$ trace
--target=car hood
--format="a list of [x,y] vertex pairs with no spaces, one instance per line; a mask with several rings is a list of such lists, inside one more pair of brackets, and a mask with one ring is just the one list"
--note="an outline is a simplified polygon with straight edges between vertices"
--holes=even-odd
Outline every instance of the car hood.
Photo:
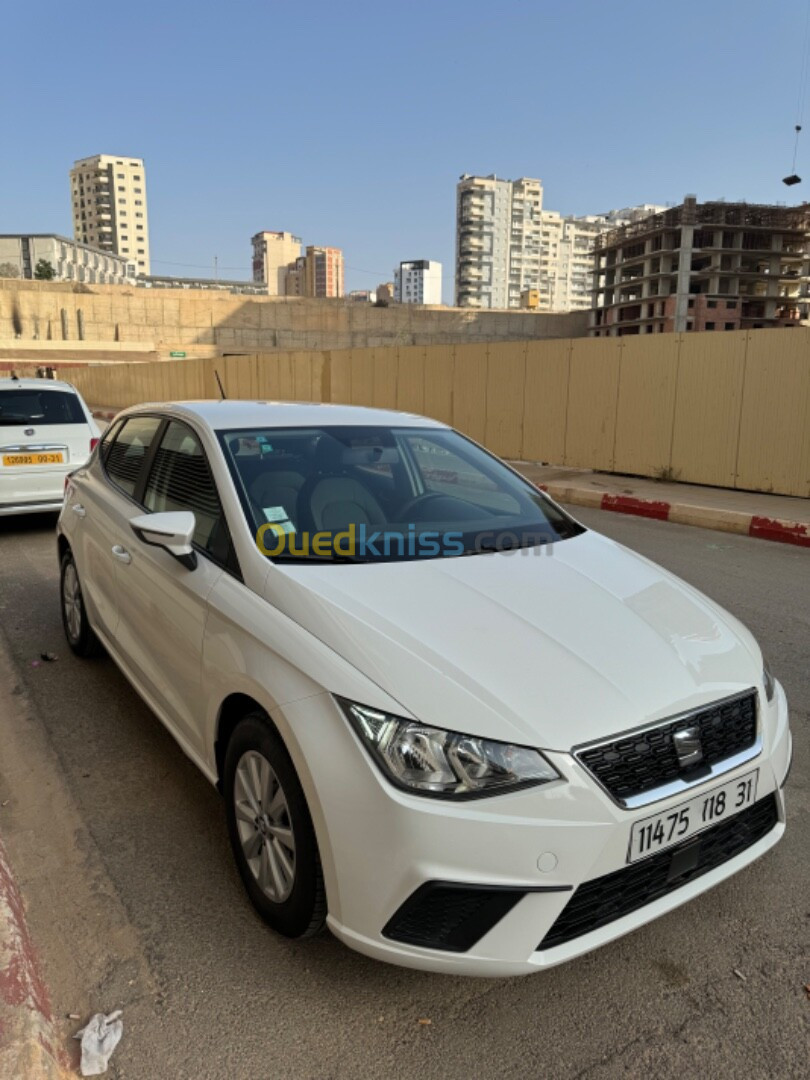
[[266,578],[265,598],[335,651],[402,706],[400,712],[448,729],[560,751],[641,725],[760,685],[761,654],[751,634],[733,617],[673,575],[599,534],[589,532],[545,547],[467,557],[356,564],[276,564]]

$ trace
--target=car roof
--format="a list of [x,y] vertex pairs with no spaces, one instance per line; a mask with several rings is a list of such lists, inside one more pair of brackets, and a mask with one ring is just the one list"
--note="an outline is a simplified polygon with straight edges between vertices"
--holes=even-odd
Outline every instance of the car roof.
[[125,412],[158,410],[181,416],[190,416],[202,421],[214,430],[222,430],[257,427],[388,426],[446,428],[445,424],[419,415],[391,410],[357,406],[324,403],[226,399],[197,401],[142,404]]
[[4,390],[13,389],[27,390],[34,389],[52,389],[70,392],[77,393],[76,388],[71,384],[64,381],[30,377],[31,378],[20,378],[15,379],[7,378],[0,378],[0,389]]

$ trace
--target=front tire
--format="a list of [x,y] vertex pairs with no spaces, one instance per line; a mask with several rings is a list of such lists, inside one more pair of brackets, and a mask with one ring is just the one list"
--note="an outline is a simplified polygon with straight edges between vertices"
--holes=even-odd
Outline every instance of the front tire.
[[229,836],[237,867],[251,902],[265,921],[276,931],[289,938],[312,936],[322,928],[326,914],[326,898],[316,839],[305,797],[292,762],[282,741],[263,713],[258,710],[242,719],[233,732],[226,750],[223,783]]
[[101,651],[101,646],[88,620],[77,570],[72,553],[69,549],[62,557],[60,569],[60,590],[62,623],[69,646],[75,654],[83,658],[87,658],[98,655]]

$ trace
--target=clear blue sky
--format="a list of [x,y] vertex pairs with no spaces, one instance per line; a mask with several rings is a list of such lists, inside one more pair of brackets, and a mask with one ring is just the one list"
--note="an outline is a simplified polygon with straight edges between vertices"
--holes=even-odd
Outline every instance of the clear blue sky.
[[217,254],[222,276],[250,277],[250,235],[261,229],[287,229],[309,242],[344,248],[348,288],[374,287],[403,258],[435,258],[445,265],[445,299],[452,297],[455,183],[462,172],[541,177],[548,208],[579,215],[640,202],[679,202],[685,194],[771,202],[810,199],[810,111],[797,165],[805,184],[787,190],[780,181],[790,170],[808,0],[681,0],[677,3],[626,0],[611,4],[589,0],[418,0],[395,4],[372,0],[293,3],[270,0],[82,5],[35,1],[7,6],[3,19],[0,191],[0,232],[71,232],[67,173],[74,159],[101,152],[138,155],[146,159],[153,272],[205,276]]

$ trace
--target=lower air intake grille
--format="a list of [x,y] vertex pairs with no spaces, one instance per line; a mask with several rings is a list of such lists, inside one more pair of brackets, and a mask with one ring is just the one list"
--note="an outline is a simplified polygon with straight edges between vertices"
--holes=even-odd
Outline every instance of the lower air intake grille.
[[[738,814],[665,851],[584,884],[578,888],[538,947],[543,950],[555,947],[608,924],[662,897],[738,855],[768,834],[778,822],[776,796],[771,795]],[[697,859],[685,873],[673,878],[670,873],[674,857],[682,850],[698,843],[699,847]]]
[[506,888],[497,889],[444,882],[428,882],[417,889],[398,910],[382,931],[384,936],[408,944],[454,952],[466,952],[506,914],[525,894],[525,890]]

